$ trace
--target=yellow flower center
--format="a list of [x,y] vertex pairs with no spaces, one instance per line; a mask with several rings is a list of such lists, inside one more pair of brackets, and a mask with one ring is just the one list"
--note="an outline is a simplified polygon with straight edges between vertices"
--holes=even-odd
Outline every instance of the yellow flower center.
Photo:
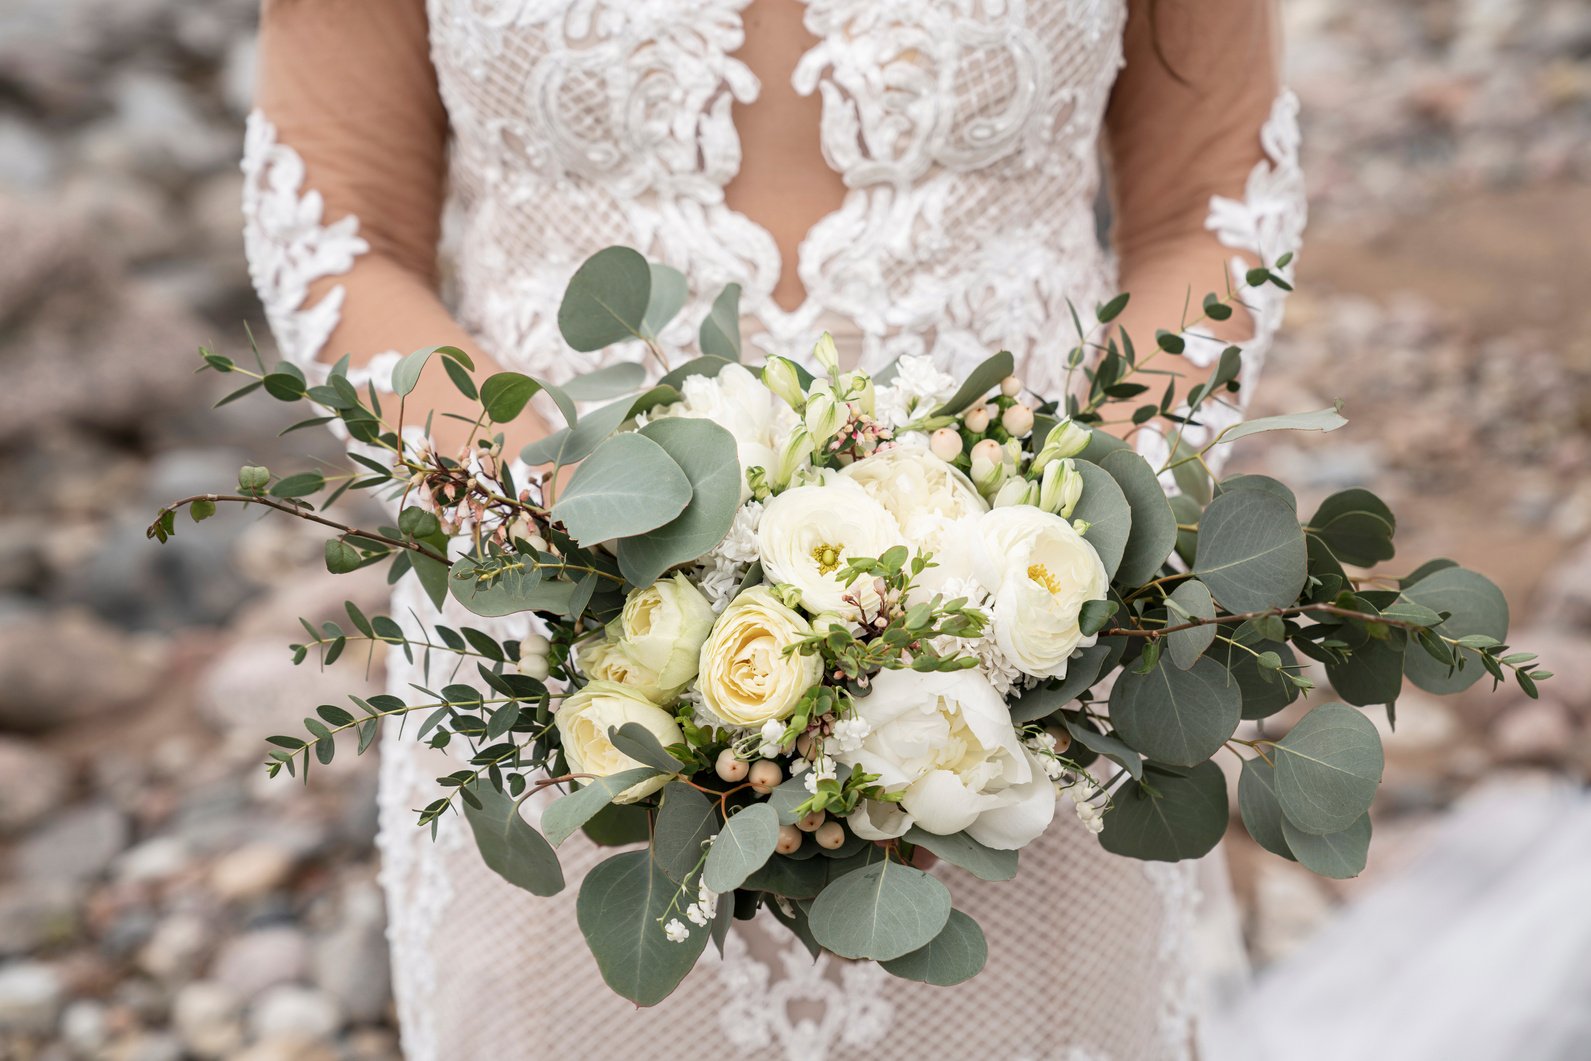
[[828,575],[838,569],[840,561],[842,546],[828,544],[824,543],[817,546],[812,550],[812,556],[818,567],[819,574]]
[[1060,592],[1061,586],[1053,575],[1044,564],[1033,564],[1028,567],[1027,576],[1033,581],[1041,585],[1052,594]]

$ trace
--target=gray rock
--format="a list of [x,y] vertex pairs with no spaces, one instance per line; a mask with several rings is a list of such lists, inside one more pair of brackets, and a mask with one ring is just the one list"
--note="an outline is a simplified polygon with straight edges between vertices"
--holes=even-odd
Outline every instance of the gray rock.
[[254,842],[238,848],[220,857],[210,868],[209,879],[212,890],[224,901],[244,901],[257,898],[282,888],[290,878],[296,864],[295,853],[281,846],[267,842]]
[[167,917],[158,924],[138,955],[137,964],[142,969],[158,979],[167,982],[178,982],[190,979],[198,968],[211,945],[214,934],[212,927],[206,920],[194,913],[176,913]]
[[245,999],[252,998],[266,989],[300,980],[306,975],[310,961],[310,949],[304,934],[295,928],[282,926],[253,930],[227,941],[219,952],[212,971],[213,978]]
[[72,882],[57,879],[14,883],[0,886],[0,957],[18,956],[48,945],[70,939],[78,931],[80,887]]
[[192,858],[190,849],[182,838],[174,836],[155,836],[127,850],[116,862],[115,873],[119,880],[134,883],[153,883],[176,876],[191,866]]
[[81,1057],[98,1057],[110,1040],[109,1022],[105,1006],[101,1002],[85,999],[80,999],[69,1004],[61,1015],[59,1032],[62,1043],[75,1054]]
[[17,739],[0,736],[0,834],[19,832],[36,823],[50,810],[64,802],[69,780],[68,771],[60,760],[43,749]]
[[314,988],[285,984],[267,989],[250,1006],[248,1021],[250,1033],[257,1039],[266,1041],[296,1037],[312,1040],[330,1039],[342,1026],[344,1021],[337,1003],[331,996]]
[[64,988],[58,973],[50,966],[35,962],[15,962],[0,967],[0,1032],[7,1032],[38,1035],[52,1031],[63,1000]]
[[130,637],[81,611],[72,610],[38,615],[22,615],[0,620],[0,672],[6,679],[0,686],[0,730],[38,732],[77,720],[120,710],[146,700],[155,690],[164,669],[164,650],[152,641]]
[[129,839],[128,825],[122,813],[109,803],[100,802],[72,808],[57,815],[27,836],[19,846],[13,865],[19,879],[33,881],[86,881],[100,876],[126,845]]
[[172,1014],[173,1025],[187,1050],[197,1058],[206,1059],[228,1057],[238,1052],[243,1043],[242,1002],[232,989],[213,981],[198,981],[184,986],[175,997]]
[[384,907],[379,889],[369,882],[349,886],[344,893],[342,919],[337,928],[319,940],[314,952],[314,982],[338,1000],[352,1023],[374,1023],[385,1015],[390,997],[390,977],[389,954],[384,934]]

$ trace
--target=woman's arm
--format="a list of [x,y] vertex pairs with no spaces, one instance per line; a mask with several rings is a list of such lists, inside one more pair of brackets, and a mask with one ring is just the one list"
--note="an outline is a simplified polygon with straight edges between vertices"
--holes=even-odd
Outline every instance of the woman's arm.
[[[1304,190],[1297,164],[1296,102],[1280,88],[1276,0],[1131,0],[1125,39],[1126,64],[1114,88],[1106,120],[1116,214],[1115,238],[1123,289],[1133,296],[1121,320],[1141,352],[1151,348],[1156,329],[1175,330],[1201,316],[1204,295],[1238,288],[1248,268],[1296,251],[1305,216]],[[1246,306],[1224,323],[1205,322],[1191,331],[1212,334],[1212,339],[1191,338],[1183,357],[1158,356],[1153,367],[1176,371],[1179,395],[1207,376],[1214,359],[1229,341],[1244,346],[1244,391],[1252,387],[1281,314],[1282,291],[1268,287],[1240,295]],[[1215,427],[1236,420],[1240,407],[1209,408],[1200,418]],[[1156,456],[1164,443],[1157,437],[1139,438],[1139,448]],[[1227,399],[1241,404],[1245,392]]]
[[[424,0],[263,0],[256,112],[251,118],[244,168],[247,249],[253,278],[283,355],[312,375],[347,352],[355,367],[366,367],[380,386],[397,354],[440,343],[460,346],[476,360],[478,380],[494,370],[437,296],[437,245],[446,176],[447,121],[430,58]],[[469,441],[468,425],[439,415],[448,411],[473,415],[477,410],[454,389],[434,362],[407,403],[409,422],[417,424],[434,409],[432,433],[441,451],[450,454]]]

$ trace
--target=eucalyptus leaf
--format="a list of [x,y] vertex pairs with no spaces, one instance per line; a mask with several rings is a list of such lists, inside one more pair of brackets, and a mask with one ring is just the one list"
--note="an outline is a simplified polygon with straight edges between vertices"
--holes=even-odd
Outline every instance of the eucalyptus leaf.
[[1117,481],[1131,510],[1130,532],[1119,567],[1115,572],[1115,579],[1124,584],[1138,585],[1153,580],[1176,544],[1177,522],[1158,477],[1145,459],[1136,453],[1125,449],[1106,454],[1098,464]]
[[1325,668],[1327,679],[1340,697],[1349,704],[1364,706],[1387,704],[1396,701],[1402,690],[1404,669],[1407,655],[1407,638],[1403,631],[1391,628],[1385,637],[1373,637],[1361,625],[1345,624],[1337,628],[1337,638],[1348,644],[1348,656],[1344,659],[1326,661]]
[[[464,556],[447,573],[446,588],[457,601],[472,613],[486,617],[494,617],[531,612],[564,614],[576,587],[574,583],[543,578],[534,571],[499,577],[483,582],[475,577],[476,561]],[[422,573],[418,562],[415,572]]]
[[741,354],[741,338],[739,326],[741,288],[739,284],[732,283],[725,286],[715,300],[699,331],[699,346],[702,353],[707,356],[722,358],[729,361],[739,361]]
[[1269,476],[1258,474],[1237,474],[1229,477],[1218,484],[1218,492],[1227,492],[1248,489],[1269,492],[1284,500],[1296,515],[1297,509],[1297,501],[1296,496],[1290,487],[1276,479]]
[[1250,836],[1264,849],[1283,858],[1294,859],[1283,832],[1283,816],[1275,788],[1274,768],[1262,759],[1257,757],[1244,760],[1239,780],[1238,801],[1241,818]]
[[689,785],[676,781],[663,788],[661,804],[656,816],[652,841],[655,859],[666,875],[682,884],[700,865],[704,856],[704,845],[719,829],[719,820],[715,803]]
[[658,385],[638,396],[625,397],[589,412],[572,426],[552,433],[521,448],[521,459],[533,466],[550,463],[559,466],[572,464],[582,460],[626,422],[653,405],[679,399],[678,391],[671,387]]
[[880,963],[885,971],[902,978],[938,986],[952,986],[966,981],[981,971],[987,961],[987,943],[980,927],[971,917],[953,908],[944,928],[925,946],[898,958]]
[[539,896],[556,895],[564,886],[564,879],[556,854],[547,840],[520,817],[517,801],[489,784],[477,784],[471,790],[481,804],[478,808],[464,801],[464,813],[484,861],[487,866],[510,883]]
[[1334,493],[1325,499],[1308,522],[1310,532],[1324,542],[1339,561],[1361,567],[1369,567],[1392,558],[1395,552],[1393,540],[1396,524],[1393,512],[1375,495],[1367,490],[1356,488]]
[[691,499],[691,483],[685,473],[660,445],[641,434],[622,434],[606,439],[580,464],[550,512],[578,543],[589,544],[646,533],[670,522],[682,512]]
[[1049,716],[1073,703],[1081,693],[1094,685],[1102,675],[1110,670],[1125,652],[1125,639],[1120,637],[1100,638],[1094,645],[1081,650],[1068,661],[1066,671],[1058,686],[1052,689],[1041,687],[1029,690],[1010,703],[1013,723],[1022,724]]
[[686,923],[689,934],[684,942],[671,942],[664,933],[663,923],[673,916],[671,909],[679,887],[662,872],[645,850],[615,855],[591,869],[584,880],[576,904],[577,921],[607,985],[617,993],[640,1006],[653,1006],[669,995],[690,971],[705,948],[710,934],[707,929]]
[[924,872],[886,859],[840,877],[827,886],[810,907],[809,922],[814,938],[825,948],[842,957],[884,961],[899,958],[929,944],[943,929],[951,911],[951,897],[943,882]]
[[617,362],[571,378],[562,385],[565,394],[577,401],[603,400],[633,393],[644,384],[646,376],[645,366],[636,362]]
[[1107,575],[1113,578],[1122,561],[1132,529],[1132,511],[1122,490],[1115,478],[1098,465],[1080,460],[1074,465],[1083,478],[1082,494],[1073,512],[1073,519],[1082,519],[1090,524],[1083,537],[1093,547],[1104,565]]
[[709,849],[702,877],[705,887],[719,893],[730,892],[741,886],[751,874],[761,867],[773,856],[779,837],[780,825],[777,812],[764,801],[747,805],[731,815]]
[[1281,498],[1264,491],[1238,489],[1215,498],[1205,510],[1200,525],[1194,572],[1224,608],[1234,613],[1283,607],[1296,603],[1307,579],[1307,552],[1304,534],[1294,513]]
[[[1213,624],[1174,631],[1165,636],[1167,652],[1175,666],[1184,670],[1190,669],[1213,643],[1217,632],[1217,625]],[[1209,620],[1214,618],[1216,613],[1210,590],[1194,578],[1180,583],[1170,598],[1187,617],[1174,611],[1168,612],[1167,627],[1182,626],[1192,618]]]
[[999,850],[988,848],[964,833],[945,835],[934,834],[914,826],[904,837],[907,842],[925,848],[945,861],[987,881],[1003,881],[1013,879],[1017,873],[1018,850]]
[[1105,813],[1100,842],[1107,852],[1150,861],[1176,861],[1201,857],[1214,848],[1224,834],[1229,817],[1225,776],[1216,764],[1207,760],[1183,774],[1147,769],[1143,779],[1126,782],[1113,796],[1111,808]]
[[1079,721],[1066,717],[1064,723],[1067,731],[1075,742],[1095,753],[1112,760],[1125,769],[1132,778],[1141,778],[1144,767],[1143,755],[1112,735],[1102,733]]
[[651,767],[643,766],[621,772],[617,774],[583,782],[579,788],[556,799],[543,812],[541,823],[547,838],[553,845],[559,845],[617,797],[631,787],[658,775],[659,771]]
[[1212,647],[1209,656],[1225,667],[1238,686],[1241,698],[1243,719],[1251,721],[1270,717],[1295,701],[1301,692],[1295,685],[1277,675],[1261,671],[1256,660],[1256,653],[1275,652],[1281,660],[1284,669],[1296,669],[1297,657],[1286,643],[1266,641],[1240,646],[1223,641]]
[[628,339],[643,337],[641,330],[650,300],[651,270],[644,257],[630,247],[612,246],[599,251],[584,262],[570,279],[558,311],[558,324],[565,341],[577,351],[591,352]]
[[952,397],[932,413],[937,416],[958,414],[971,407],[1006,378],[1014,374],[1015,364],[1013,356],[1009,351],[1000,351],[975,367]]
[[616,728],[610,727],[608,735],[611,742],[616,749],[637,762],[653,768],[662,773],[677,774],[682,770],[682,764],[662,746],[657,737],[648,729],[636,722],[628,722]]
[[1241,694],[1223,667],[1209,658],[1200,658],[1190,669],[1180,670],[1163,657],[1146,673],[1140,674],[1132,667],[1120,674],[1111,696],[1111,721],[1118,735],[1129,745],[1151,759],[1178,766],[1193,766],[1215,754],[1237,729],[1241,714]]
[[1382,775],[1384,758],[1378,731],[1358,710],[1341,704],[1328,703],[1311,710],[1274,748],[1276,791],[1285,817],[1298,829],[1318,835],[1340,832],[1355,823],[1369,809]]
[[1372,832],[1370,816],[1366,813],[1346,829],[1334,833],[1319,835],[1300,830],[1284,817],[1280,824],[1287,843],[1299,863],[1313,872],[1330,879],[1346,879],[1358,876],[1365,869]]
[[649,263],[651,281],[648,304],[642,323],[642,330],[645,335],[656,338],[667,324],[678,314],[684,303],[687,292],[687,282],[683,273],[669,266],[658,263]]
[[539,383],[529,377],[517,372],[499,372],[488,378],[481,384],[480,399],[487,416],[495,423],[508,423],[518,417],[530,400],[541,388]]
[[693,493],[688,504],[676,519],[641,536],[622,539],[616,545],[620,570],[631,584],[642,588],[650,585],[672,566],[695,560],[721,542],[730,529],[739,507],[743,477],[735,438],[726,429],[707,419],[672,417],[650,422],[639,432],[660,446],[686,475]]
[[808,800],[812,795],[805,789],[805,779],[799,775],[788,778],[769,793],[767,801],[777,812],[780,824],[793,825],[800,817],[796,812],[797,807]]
[[685,380],[693,376],[701,376],[714,379],[726,366],[737,363],[733,360],[718,356],[709,356],[697,357],[672,369],[659,380],[659,385],[681,388]]
[[1341,402],[1330,408],[1304,413],[1279,415],[1247,421],[1228,428],[1219,435],[1215,444],[1228,444],[1248,436],[1268,431],[1289,430],[1329,432],[1344,426],[1349,422],[1340,414]]
[[[1507,600],[1495,584],[1478,573],[1456,566],[1449,566],[1432,571],[1403,589],[1401,599],[1437,611],[1451,614],[1437,631],[1444,636],[1455,639],[1473,635],[1485,635],[1501,642],[1506,640],[1510,617]],[[1468,688],[1485,673],[1477,656],[1467,652],[1466,667],[1452,671],[1423,652],[1407,652],[1403,667],[1409,679],[1422,690],[1441,695],[1456,693]]]
[[418,382],[423,369],[433,354],[439,353],[461,362],[467,367],[473,367],[468,356],[456,347],[448,346],[432,346],[415,351],[401,359],[393,369],[390,380],[391,390],[400,397],[406,396],[413,391]]

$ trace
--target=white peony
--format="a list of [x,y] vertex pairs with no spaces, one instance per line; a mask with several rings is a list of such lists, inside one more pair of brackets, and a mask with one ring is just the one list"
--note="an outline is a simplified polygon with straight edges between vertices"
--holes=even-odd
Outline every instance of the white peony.
[[803,694],[821,679],[821,658],[785,650],[812,634],[812,626],[798,613],[783,605],[766,586],[755,586],[737,596],[718,619],[701,649],[698,688],[706,707],[723,722],[736,726],[752,728],[789,717]]
[[890,548],[907,543],[894,517],[853,480],[830,475],[825,481],[784,491],[766,504],[758,529],[759,555],[767,582],[792,584],[801,593],[801,606],[811,614],[832,612],[854,621],[860,609],[846,597],[858,601],[870,614],[881,602],[869,578],[861,578],[846,587],[840,577],[848,558],[879,557]]
[[845,467],[840,476],[856,483],[894,517],[913,553],[930,553],[938,566],[930,568],[917,580],[922,587],[936,591],[947,579],[963,573],[953,569],[946,547],[953,528],[960,520],[986,512],[989,507],[968,478],[957,469],[922,448],[893,448],[879,452]]
[[742,472],[742,502],[751,496],[745,482],[745,471],[757,465],[771,471],[777,466],[779,449],[800,418],[746,368],[737,364],[728,364],[712,377],[697,375],[687,377],[680,385],[683,400],[650,413],[653,420],[674,416],[708,419],[729,431],[736,441]]
[[891,428],[898,429],[933,412],[951,398],[958,388],[958,380],[938,368],[932,357],[925,355],[903,355],[896,363],[896,373],[890,384],[876,388],[876,418]]
[[1046,829],[1055,814],[1056,790],[1039,760],[1017,737],[1006,702],[984,678],[972,671],[922,673],[908,670],[886,670],[873,678],[871,694],[857,700],[857,717],[869,727],[857,750],[836,753],[837,761],[876,775],[885,791],[903,794],[899,803],[865,800],[848,820],[854,832],[865,839],[880,840],[901,836],[914,825],[937,836],[964,832],[985,846],[1006,851],[1028,845]]
[[1085,601],[1106,598],[1109,580],[1097,552],[1067,520],[1029,505],[996,508],[964,524],[966,533],[956,536],[957,567],[963,566],[994,597],[992,631],[1001,650],[1026,673],[1038,678],[1063,677],[1073,651],[1093,645],[1098,635],[1084,636],[1079,628],[1080,610]]
[[[629,723],[637,723],[653,734],[664,747],[684,742],[684,736],[673,716],[628,686],[606,681],[593,681],[567,698],[555,713],[555,720],[565,756],[573,773],[607,777],[646,765],[635,760],[614,746],[609,737],[609,729],[617,729]],[[613,800],[617,803],[632,803],[661,789],[671,778],[663,774],[626,789]]]

